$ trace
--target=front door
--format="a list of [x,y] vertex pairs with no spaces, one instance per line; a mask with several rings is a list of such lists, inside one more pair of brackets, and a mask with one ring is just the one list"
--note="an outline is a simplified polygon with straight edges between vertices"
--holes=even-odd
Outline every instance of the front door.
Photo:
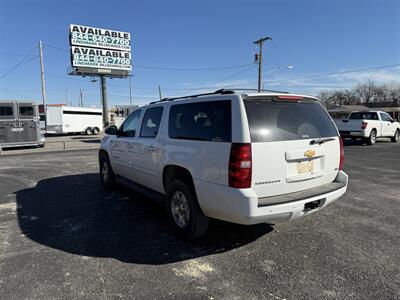
[[132,162],[135,155],[132,151],[132,142],[138,134],[138,131],[140,123],[141,110],[136,110],[130,115],[125,120],[121,126],[119,131],[117,135],[113,137],[110,141],[111,147],[111,156],[112,166],[115,173],[128,179],[133,180],[131,174]]

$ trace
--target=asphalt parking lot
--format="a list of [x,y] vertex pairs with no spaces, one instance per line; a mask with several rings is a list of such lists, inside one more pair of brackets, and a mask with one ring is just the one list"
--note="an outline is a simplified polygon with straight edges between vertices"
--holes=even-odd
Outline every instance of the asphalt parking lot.
[[0,299],[97,299],[146,298],[259,299],[400,299],[400,144],[380,142],[371,147],[355,144],[345,146],[345,170],[350,176],[349,190],[345,196],[318,213],[305,218],[272,226],[264,224],[248,227],[215,221],[205,238],[192,242],[180,240],[170,233],[162,205],[126,190],[107,192],[100,187],[97,172],[97,159],[95,150],[27,154],[15,156],[11,155],[0,157]]

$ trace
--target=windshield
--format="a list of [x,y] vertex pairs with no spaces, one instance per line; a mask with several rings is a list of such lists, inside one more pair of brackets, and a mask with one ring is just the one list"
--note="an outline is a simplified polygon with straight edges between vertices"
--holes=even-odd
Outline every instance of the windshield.
[[327,137],[333,137],[338,135],[336,128],[332,120],[328,114],[319,103],[314,100],[297,102],[265,100],[245,100],[244,102],[247,114],[252,142],[268,142],[305,139]]
[[356,113],[351,113],[349,119],[358,119],[375,120],[379,120],[376,112],[354,112]]

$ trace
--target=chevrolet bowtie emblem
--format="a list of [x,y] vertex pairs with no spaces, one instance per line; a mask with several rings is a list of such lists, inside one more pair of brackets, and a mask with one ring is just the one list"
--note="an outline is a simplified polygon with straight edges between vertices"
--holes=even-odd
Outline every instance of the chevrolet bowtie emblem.
[[310,158],[314,156],[315,154],[315,150],[312,150],[311,149],[307,150],[304,154],[304,156]]

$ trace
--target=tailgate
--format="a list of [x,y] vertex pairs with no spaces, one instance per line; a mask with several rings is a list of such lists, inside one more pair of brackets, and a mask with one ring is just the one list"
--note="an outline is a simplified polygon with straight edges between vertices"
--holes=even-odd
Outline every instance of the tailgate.
[[334,140],[318,145],[310,145],[311,140],[291,141],[264,143],[252,143],[252,157],[253,165],[252,188],[259,197],[266,197],[296,192],[317,187],[332,182],[337,176],[340,157],[340,148],[339,139],[337,136]]
[[337,123],[339,131],[350,131],[348,132],[355,131],[361,131],[361,125],[363,121],[364,120],[342,120],[342,121]]
[[297,98],[289,97],[290,101],[282,101],[277,97],[271,97],[264,99],[244,100],[249,126],[252,145],[252,188],[260,198],[296,192],[317,187],[332,182],[338,173],[340,158],[340,144],[337,130],[335,124],[328,114],[316,100],[301,97]]

